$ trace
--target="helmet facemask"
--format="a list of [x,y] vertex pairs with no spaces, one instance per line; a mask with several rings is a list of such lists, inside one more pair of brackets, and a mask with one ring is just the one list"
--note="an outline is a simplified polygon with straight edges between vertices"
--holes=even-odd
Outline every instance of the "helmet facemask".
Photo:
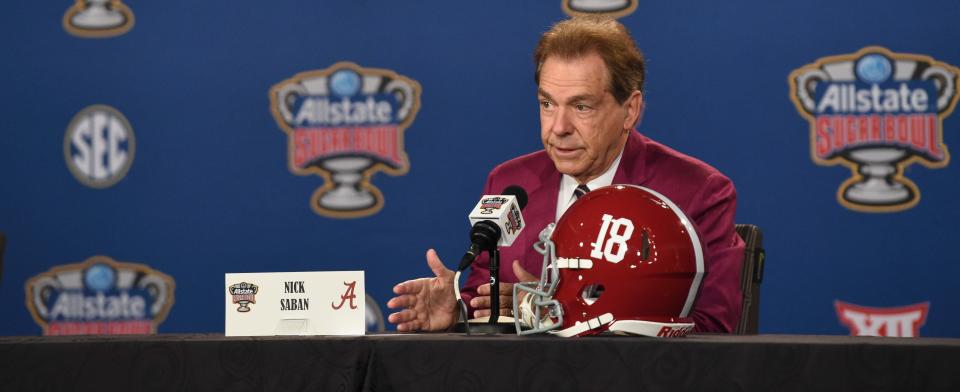
[[[539,234],[539,241],[533,245],[534,249],[543,256],[542,272],[539,282],[519,282],[514,285],[513,300],[513,311],[516,316],[515,322],[518,335],[542,333],[556,329],[563,325],[563,311],[559,301],[552,299],[560,279],[559,269],[556,262],[556,247],[551,238],[555,227],[555,223],[551,223]],[[524,298],[520,299],[521,292],[525,293]],[[521,327],[529,327],[525,330]]]

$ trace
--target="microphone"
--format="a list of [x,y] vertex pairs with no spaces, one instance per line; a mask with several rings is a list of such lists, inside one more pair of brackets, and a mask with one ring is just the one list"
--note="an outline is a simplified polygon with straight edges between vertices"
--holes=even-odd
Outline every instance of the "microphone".
[[472,227],[470,234],[471,244],[458,266],[458,271],[463,271],[485,250],[492,250],[499,246],[510,246],[525,226],[521,212],[527,203],[527,194],[522,187],[515,185],[510,185],[499,195],[484,195],[468,217]]

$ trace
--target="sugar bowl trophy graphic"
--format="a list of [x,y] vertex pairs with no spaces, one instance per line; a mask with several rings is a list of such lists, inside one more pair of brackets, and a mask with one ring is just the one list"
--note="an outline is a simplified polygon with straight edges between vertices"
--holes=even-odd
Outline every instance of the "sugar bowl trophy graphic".
[[158,325],[164,321],[174,302],[175,281],[169,276],[144,264],[116,261],[108,256],[98,255],[89,258],[83,262],[56,266],[29,279],[25,284],[26,304],[36,323],[42,327],[44,335],[135,334],[156,334]]
[[273,86],[270,91],[271,110],[276,121],[288,137],[288,161],[291,172],[300,175],[321,175],[326,183],[313,194],[310,203],[315,212],[324,216],[339,218],[353,218],[373,215],[383,207],[384,199],[379,189],[369,182],[373,174],[379,171],[395,176],[405,174],[409,169],[409,162],[404,147],[404,132],[413,121],[419,108],[421,88],[418,82],[386,69],[364,68],[350,62],[339,62],[326,69],[299,73]]
[[637,7],[637,0],[563,0],[563,11],[572,16],[594,14],[601,14],[617,18],[623,16],[633,13]]
[[864,48],[853,54],[825,57],[792,72],[788,80],[792,99],[799,113],[809,121],[811,155],[816,164],[827,166],[841,164],[850,168],[852,175],[838,188],[837,197],[839,204],[853,210],[867,212],[894,212],[913,208],[920,200],[919,187],[903,175],[905,168],[915,162],[930,168],[940,168],[949,164],[949,153],[943,141],[943,120],[952,113],[957,101],[958,68],[923,55],[895,53],[887,49],[873,46]]
[[62,22],[65,30],[71,34],[82,37],[93,38],[106,38],[124,34],[132,28],[134,23],[134,16],[131,10],[120,0],[76,0],[73,6],[68,9],[63,18]]
[[232,302],[239,305],[236,312],[246,313],[252,309],[248,306],[252,303],[256,304],[256,294],[258,293],[259,287],[255,284],[246,282],[243,282],[235,284],[229,286],[228,290],[232,297]]

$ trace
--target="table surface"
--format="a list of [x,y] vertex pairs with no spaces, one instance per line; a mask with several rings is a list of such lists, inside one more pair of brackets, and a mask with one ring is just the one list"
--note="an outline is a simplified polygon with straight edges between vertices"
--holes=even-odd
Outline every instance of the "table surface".
[[361,336],[313,336],[227,337],[216,333],[121,336],[0,337],[0,391],[93,390],[101,391],[164,390],[312,391],[317,390],[352,391],[486,391],[490,390],[613,391],[705,390],[732,391],[906,391],[960,391],[960,339],[789,335],[719,335],[701,334],[672,339],[619,336],[568,338],[542,336],[385,333]]
[[521,336],[509,334],[482,334],[466,335],[462,333],[406,333],[387,332],[353,336],[318,335],[314,336],[238,336],[228,337],[220,333],[163,334],[149,335],[86,335],[64,336],[0,336],[0,344],[19,342],[44,343],[87,342],[160,341],[243,341],[256,340],[269,341],[330,339],[335,340],[434,340],[445,341],[452,340],[491,339],[515,342],[532,341],[607,342],[673,344],[695,343],[736,344],[795,344],[818,345],[843,345],[858,344],[904,346],[949,346],[960,347],[960,339],[923,337],[905,338],[862,336],[773,334],[743,335],[707,334],[691,334],[682,338],[664,339],[634,336],[606,335],[576,338],[562,338],[544,334]]

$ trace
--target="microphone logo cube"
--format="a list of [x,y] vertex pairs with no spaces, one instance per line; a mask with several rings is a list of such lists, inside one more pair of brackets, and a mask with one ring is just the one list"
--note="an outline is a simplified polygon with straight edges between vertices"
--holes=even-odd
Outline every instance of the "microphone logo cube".
[[514,241],[525,226],[518,202],[517,197],[512,195],[484,195],[469,215],[469,223],[472,226],[478,222],[488,220],[494,222],[501,230],[501,236],[498,242],[498,246],[510,246]]

